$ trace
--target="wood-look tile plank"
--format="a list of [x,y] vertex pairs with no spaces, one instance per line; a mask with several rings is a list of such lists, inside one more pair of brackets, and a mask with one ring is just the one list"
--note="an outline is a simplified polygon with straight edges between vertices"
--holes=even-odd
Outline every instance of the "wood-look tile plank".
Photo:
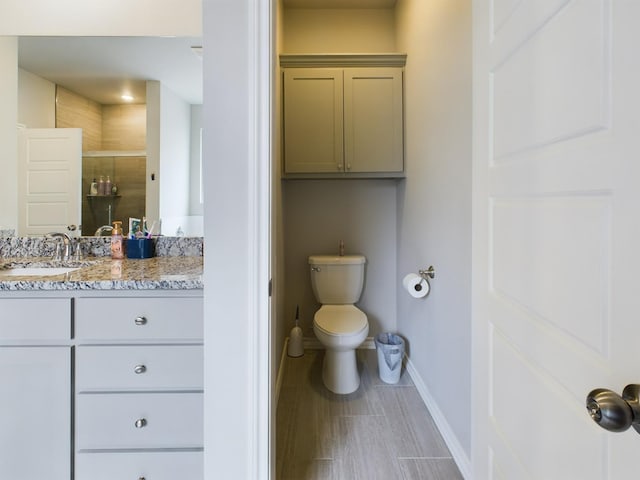
[[296,427],[296,416],[294,412],[297,396],[295,391],[295,387],[283,386],[279,397],[276,415],[277,420],[276,433],[276,466],[277,478],[281,478],[283,470],[285,467],[284,462],[294,459],[295,452],[292,450],[295,443]]
[[294,464],[292,468],[297,468],[296,464],[300,462],[307,464],[310,460],[325,459],[332,459],[335,451],[340,449],[339,438],[335,431],[335,417],[329,413],[329,404],[317,390],[311,386],[321,380],[309,378],[317,376],[314,372],[318,367],[314,366],[317,360],[312,354],[301,358],[289,359],[278,406],[278,428],[281,432],[277,433],[278,447],[278,468],[284,472],[284,467],[280,467],[280,462],[284,457]]
[[399,459],[400,468],[403,476],[403,480],[464,480],[453,460],[449,458],[437,459]]
[[409,376],[404,372],[398,385],[389,385],[378,380],[376,350],[365,350],[357,352],[361,374],[361,387],[351,395],[337,395],[327,391],[322,382],[322,365],[324,350],[309,350],[301,358],[286,358],[285,372],[277,411],[276,450],[276,479],[281,480],[314,480],[319,479],[342,480],[372,479],[397,480],[411,479],[456,480],[461,477],[434,423]]
[[285,373],[282,381],[283,386],[291,386],[289,385],[299,386],[303,385],[310,380],[309,376],[314,364],[317,360],[317,356],[313,351],[309,351],[300,357],[286,357]]
[[352,416],[348,417],[340,417],[339,427],[340,433],[344,440],[344,448],[341,458],[341,477],[349,479],[386,480],[402,480],[402,476],[397,458],[389,454],[389,445],[387,441],[383,417],[371,416]]
[[387,434],[392,441],[390,447],[394,455],[401,457],[449,457],[450,453],[430,414],[420,397],[415,387],[403,387],[391,388],[382,386],[376,388],[383,407],[387,426]]
[[286,469],[281,474],[277,476],[277,480],[341,480],[340,472],[336,469],[336,462],[332,460],[318,459],[313,460],[295,461],[289,464]]

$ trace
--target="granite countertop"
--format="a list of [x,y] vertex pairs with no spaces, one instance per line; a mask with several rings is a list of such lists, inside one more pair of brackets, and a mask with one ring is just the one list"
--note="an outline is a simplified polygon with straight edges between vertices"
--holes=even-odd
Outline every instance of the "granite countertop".
[[[135,259],[114,260],[110,258],[110,237],[84,237],[74,238],[70,241],[74,247],[78,247],[82,254],[79,260],[52,261],[52,257],[58,240],[41,236],[33,237],[0,237],[0,291],[113,290],[191,290],[203,288],[203,251],[204,243],[202,237],[154,237],[155,258]],[[55,275],[34,275],[34,270],[28,275],[20,275],[18,268],[79,268],[72,271]],[[13,269],[10,275],[7,269]]]
[[50,257],[28,257],[0,258],[0,291],[85,290],[139,290],[160,289],[171,290],[175,289],[186,290],[203,288],[202,274],[203,270],[203,256],[163,256],[146,259],[135,259],[113,260],[108,257],[88,257],[78,262],[63,262],[54,266],[59,267],[81,267],[67,274],[40,276],[31,275],[25,276],[3,274],[3,271],[15,267],[28,267],[53,266]]

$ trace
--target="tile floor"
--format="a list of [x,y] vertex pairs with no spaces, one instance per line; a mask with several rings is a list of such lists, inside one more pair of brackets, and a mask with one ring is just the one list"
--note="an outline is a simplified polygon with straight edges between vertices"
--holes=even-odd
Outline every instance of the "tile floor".
[[409,375],[404,370],[397,385],[386,384],[378,378],[376,350],[358,350],[358,358],[361,371],[361,387],[350,395],[335,395],[323,387],[321,374],[324,350],[307,350],[304,356],[297,358],[288,357],[277,412],[277,429],[276,480],[291,480],[463,480],[460,473]]

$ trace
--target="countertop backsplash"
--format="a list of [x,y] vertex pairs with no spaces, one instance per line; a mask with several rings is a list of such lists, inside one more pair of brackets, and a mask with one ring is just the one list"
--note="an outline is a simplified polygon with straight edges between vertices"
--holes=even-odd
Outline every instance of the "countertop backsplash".
[[[0,236],[0,258],[15,257],[45,257],[54,255],[56,243],[61,241],[57,238],[52,238],[41,236],[26,237]],[[156,256],[161,257],[186,256],[203,256],[203,237],[161,237],[154,237],[155,243]],[[83,255],[91,257],[110,257],[110,237],[78,237],[73,239],[74,243],[79,241],[82,247]]]

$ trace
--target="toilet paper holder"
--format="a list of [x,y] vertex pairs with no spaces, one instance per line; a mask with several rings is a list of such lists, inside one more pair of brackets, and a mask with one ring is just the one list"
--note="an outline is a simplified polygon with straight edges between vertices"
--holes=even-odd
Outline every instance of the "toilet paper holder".
[[421,269],[417,272],[421,277],[428,281],[427,277],[434,279],[435,277],[435,270],[433,266],[429,266],[425,271],[425,269]]
[[418,274],[410,273],[405,276],[402,281],[402,286],[412,298],[425,298],[429,293],[431,289],[429,279],[435,278],[435,270],[433,266],[430,266],[426,269],[422,269],[418,270]]

